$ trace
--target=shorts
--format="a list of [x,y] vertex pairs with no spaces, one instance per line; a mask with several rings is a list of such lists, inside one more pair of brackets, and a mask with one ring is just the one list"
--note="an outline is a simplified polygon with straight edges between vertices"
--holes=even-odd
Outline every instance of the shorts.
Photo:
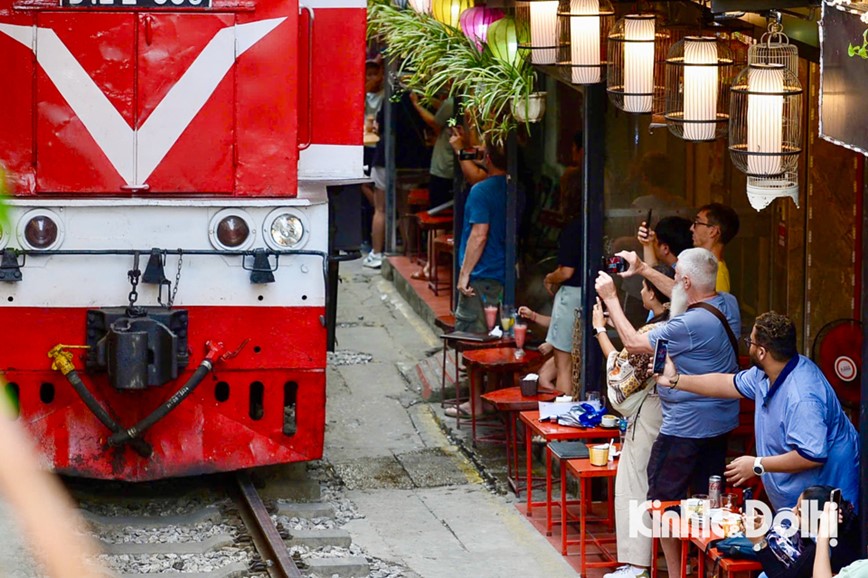
[[694,493],[706,494],[708,490],[709,476],[716,475],[723,477],[725,466],[727,444],[729,433],[709,438],[688,438],[659,434],[652,448],[648,464],[648,499],[666,501],[688,498],[688,488]]
[[385,191],[386,187],[386,171],[385,167],[375,166],[371,168],[371,177],[374,183],[375,188]]
[[429,191],[429,209],[439,206],[454,199],[452,190],[453,186],[453,180],[440,177],[434,175],[430,175],[429,183],[428,187]]
[[564,352],[572,352],[573,333],[575,322],[575,310],[582,308],[582,288],[562,285],[555,295],[553,304],[551,320],[546,338],[546,342],[550,343],[555,348]]
[[483,297],[486,303],[499,303],[503,295],[503,284],[496,280],[486,279],[479,279],[469,282],[476,294],[470,298],[462,293],[458,292],[458,300],[455,311],[455,330],[477,333],[488,333],[483,306]]

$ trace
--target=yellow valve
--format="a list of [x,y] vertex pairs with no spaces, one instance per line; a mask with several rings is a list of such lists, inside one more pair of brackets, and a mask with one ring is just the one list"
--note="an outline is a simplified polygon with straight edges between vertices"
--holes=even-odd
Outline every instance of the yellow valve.
[[76,369],[72,363],[73,353],[68,349],[89,349],[91,346],[71,345],[58,344],[51,349],[48,353],[48,357],[52,359],[52,370],[58,370],[65,376]]

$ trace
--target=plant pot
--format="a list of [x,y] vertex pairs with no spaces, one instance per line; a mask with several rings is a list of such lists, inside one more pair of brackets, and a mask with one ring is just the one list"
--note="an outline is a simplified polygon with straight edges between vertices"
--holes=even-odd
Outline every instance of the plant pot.
[[513,100],[511,104],[511,111],[516,120],[523,123],[536,122],[541,120],[545,112],[546,96],[546,92],[536,92],[531,94],[525,99]]

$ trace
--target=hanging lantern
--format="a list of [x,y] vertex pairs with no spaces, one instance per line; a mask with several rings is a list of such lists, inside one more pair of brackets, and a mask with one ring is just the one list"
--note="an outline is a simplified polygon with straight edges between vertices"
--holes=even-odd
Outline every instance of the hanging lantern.
[[748,194],[757,197],[768,196],[793,196],[792,187],[797,188],[797,166],[802,142],[801,127],[802,88],[796,76],[783,63],[755,63],[749,65],[738,75],[732,84],[729,128],[729,149],[732,160],[737,168],[748,175]]
[[768,26],[768,32],[764,34],[759,42],[749,47],[748,52],[747,64],[759,63],[768,64],[777,63],[785,65],[794,76],[798,77],[799,72],[798,53],[797,47],[789,43],[789,39],[783,32],[783,27],[777,22],[771,22]]
[[666,59],[665,117],[670,133],[689,141],[710,141],[725,135],[729,116],[729,87],[731,80],[733,59],[728,48],[713,37],[687,36],[672,46]]
[[504,17],[490,24],[487,33],[487,44],[494,57],[513,66],[517,66],[522,56],[519,52],[518,30],[514,19],[510,17]]
[[[738,140],[735,146],[747,146],[748,154],[751,148],[757,149],[771,145],[775,154],[766,157],[748,156],[744,153],[736,153],[730,137],[730,148],[733,161],[739,169],[747,172],[747,196],[752,207],[759,211],[767,207],[775,198],[790,197],[798,208],[799,201],[798,155],[801,149],[801,86],[798,80],[799,67],[797,47],[790,44],[779,21],[769,22],[768,29],[759,42],[748,49],[747,65],[759,65],[764,72],[754,72],[754,90],[760,91],[770,87],[773,91],[785,93],[781,96],[766,94],[753,96],[753,110],[745,121],[754,127],[748,129],[746,144],[744,138]],[[777,112],[779,120],[771,121],[772,127],[766,125],[770,122],[761,120],[764,105]],[[735,159],[736,154],[747,157],[747,171]],[[743,71],[736,82],[744,87]],[[784,68],[785,72],[781,73],[775,68],[770,72],[768,66]]]
[[497,8],[488,8],[484,6],[472,7],[462,12],[459,20],[461,29],[467,38],[472,41],[480,52],[483,50],[483,46],[487,40],[487,34],[489,26],[494,22],[504,17],[504,12]]
[[541,65],[556,64],[558,48],[558,12],[559,0],[517,0],[515,4],[516,8],[516,24],[520,31],[519,35],[525,40],[519,43],[519,47],[530,51],[531,63]]
[[460,16],[462,12],[473,6],[473,0],[432,0],[432,14],[436,20],[452,28],[458,28],[460,23]]
[[431,8],[432,0],[409,0],[409,4],[416,13],[430,15],[431,13]]
[[617,21],[608,40],[608,53],[609,63],[607,77],[607,90],[612,101],[619,109],[632,113],[646,113],[659,112],[662,107],[662,101],[664,81],[664,56],[668,48],[669,34],[665,31],[658,29],[655,15],[651,14],[629,15]]
[[565,76],[571,83],[584,85],[602,82],[603,69],[607,66],[605,53],[606,43],[602,40],[607,38],[614,19],[614,11],[609,0],[561,0],[558,16],[559,22],[559,53],[558,64]]

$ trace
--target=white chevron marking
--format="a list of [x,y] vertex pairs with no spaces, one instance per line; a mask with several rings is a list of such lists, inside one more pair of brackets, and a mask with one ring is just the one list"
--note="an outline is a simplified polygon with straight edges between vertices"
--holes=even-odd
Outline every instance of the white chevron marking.
[[151,174],[212,95],[237,58],[284,21],[284,16],[220,29],[157,106],[138,130],[132,129],[52,29],[4,24],[0,23],[0,31],[36,53],[38,62],[122,178],[129,185],[144,184]]

